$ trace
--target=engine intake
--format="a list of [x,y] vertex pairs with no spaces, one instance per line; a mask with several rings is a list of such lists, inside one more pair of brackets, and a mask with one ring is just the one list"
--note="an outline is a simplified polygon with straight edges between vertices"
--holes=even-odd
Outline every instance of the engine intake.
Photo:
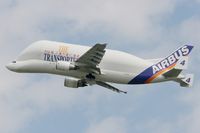
[[66,87],[75,88],[87,86],[87,83],[85,81],[74,78],[65,78],[64,85]]
[[56,69],[59,70],[63,71],[74,70],[76,69],[76,66],[69,62],[61,61],[57,61],[56,64]]

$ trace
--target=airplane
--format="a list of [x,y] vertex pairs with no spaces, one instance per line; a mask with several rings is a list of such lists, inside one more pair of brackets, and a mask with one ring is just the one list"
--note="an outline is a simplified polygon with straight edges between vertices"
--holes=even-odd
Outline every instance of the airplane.
[[33,43],[27,47],[24,51],[21,52],[17,59],[6,65],[7,68],[12,71],[22,73],[44,73],[60,75],[67,76],[64,80],[64,87],[76,88],[83,87],[90,85],[98,85],[119,93],[126,93],[128,92],[119,89],[109,84],[109,83],[126,84],[146,84],[163,82],[170,81],[174,81],[178,83],[183,87],[191,87],[193,83],[194,74],[182,74],[183,70],[187,69],[188,65],[188,56],[193,48],[193,45],[184,45],[168,56],[164,58],[150,59],[144,59],[125,52],[114,50],[106,49],[107,44],[102,44],[98,43],[91,47],[67,43],[50,41],[46,40],[42,40]]

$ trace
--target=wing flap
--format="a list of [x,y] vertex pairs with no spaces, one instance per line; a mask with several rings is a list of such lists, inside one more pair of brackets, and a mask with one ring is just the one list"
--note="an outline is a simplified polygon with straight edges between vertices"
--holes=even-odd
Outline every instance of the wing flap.
[[125,93],[126,94],[128,92],[124,91],[123,91],[113,86],[111,86],[111,85],[104,82],[98,81],[96,81],[97,86],[98,85],[106,88],[116,92],[119,93]]

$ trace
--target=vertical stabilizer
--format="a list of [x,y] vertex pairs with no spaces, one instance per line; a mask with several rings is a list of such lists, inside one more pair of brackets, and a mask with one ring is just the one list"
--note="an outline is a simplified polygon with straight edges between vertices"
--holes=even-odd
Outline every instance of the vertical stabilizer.
[[150,83],[154,81],[154,80],[160,76],[164,76],[167,79],[176,79],[183,69],[187,69],[188,63],[188,56],[192,50],[193,48],[193,46],[191,45],[183,45],[183,46],[179,48],[171,54],[165,58],[162,59],[158,61],[154,64],[148,68],[146,69],[138,75],[132,79],[129,83],[130,84],[139,84]]

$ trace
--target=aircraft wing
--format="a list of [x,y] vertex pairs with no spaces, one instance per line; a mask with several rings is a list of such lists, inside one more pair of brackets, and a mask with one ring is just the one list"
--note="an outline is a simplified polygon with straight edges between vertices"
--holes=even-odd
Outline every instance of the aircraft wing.
[[98,65],[101,61],[105,53],[105,49],[107,44],[97,44],[90,49],[77,60],[76,59],[75,65],[79,67],[80,70],[90,73],[101,74],[100,69],[99,70]]
[[97,86],[98,85],[106,88],[119,93],[125,93],[126,95],[127,92],[121,90],[113,86],[111,86],[111,85],[101,81],[96,81]]
[[104,82],[100,81],[95,81],[95,77],[91,74],[101,74],[100,68],[98,66],[102,59],[105,53],[106,44],[97,44],[90,49],[77,60],[76,60],[75,64],[79,69],[80,70],[90,74],[86,75],[86,83],[93,84],[95,84],[94,83],[98,85],[106,88],[119,93],[128,93],[112,86]]

